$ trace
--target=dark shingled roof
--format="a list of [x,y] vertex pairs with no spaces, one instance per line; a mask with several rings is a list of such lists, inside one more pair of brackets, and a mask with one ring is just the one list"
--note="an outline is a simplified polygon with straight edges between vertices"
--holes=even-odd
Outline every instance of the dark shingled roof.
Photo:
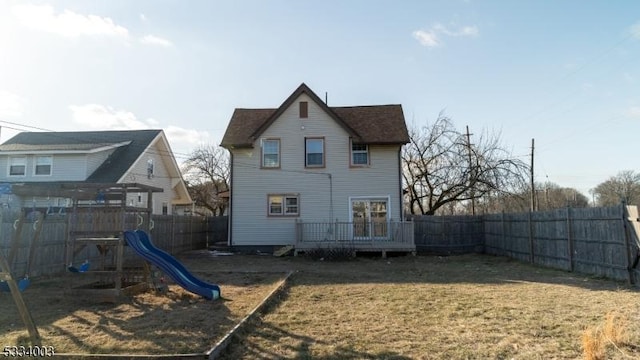
[[329,107],[310,89],[303,82],[285,101],[279,108],[269,109],[235,109],[222,141],[221,145],[228,148],[237,147],[251,147],[253,143],[302,93],[306,94],[353,137],[354,142],[372,144],[404,144],[409,142],[409,137],[401,105],[383,105],[336,107]]
[[107,160],[87,178],[86,182],[101,183],[114,183],[118,181],[146,149],[162,130],[133,130],[129,131],[104,131],[82,132],[22,132],[0,145],[0,153],[12,151],[86,151],[116,144],[125,143],[129,144],[117,148]]

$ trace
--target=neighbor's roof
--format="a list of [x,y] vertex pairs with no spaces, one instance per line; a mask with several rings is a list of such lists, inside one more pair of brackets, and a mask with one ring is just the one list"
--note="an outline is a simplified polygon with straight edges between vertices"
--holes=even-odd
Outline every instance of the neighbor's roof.
[[279,108],[269,109],[235,109],[222,141],[221,145],[225,147],[251,147],[254,141],[303,93],[307,95],[352,136],[355,142],[371,144],[404,144],[409,142],[409,137],[401,105],[382,105],[335,107],[329,107],[309,88],[303,83],[291,94]]
[[88,177],[86,182],[109,183],[114,183],[118,181],[163,130],[132,130],[130,131],[104,131],[82,132],[22,132],[0,145],[0,154],[7,153],[49,152],[53,154],[57,152],[90,152],[97,149],[108,147],[115,147],[116,149],[109,158]]

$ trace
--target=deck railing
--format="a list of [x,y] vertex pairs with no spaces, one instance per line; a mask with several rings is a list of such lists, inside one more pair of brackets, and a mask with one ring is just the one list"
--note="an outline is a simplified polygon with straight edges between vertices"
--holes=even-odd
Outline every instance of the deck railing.
[[353,222],[307,222],[297,221],[296,226],[296,248],[301,250],[322,247],[351,247],[355,249],[390,250],[415,251],[413,222],[387,221]]

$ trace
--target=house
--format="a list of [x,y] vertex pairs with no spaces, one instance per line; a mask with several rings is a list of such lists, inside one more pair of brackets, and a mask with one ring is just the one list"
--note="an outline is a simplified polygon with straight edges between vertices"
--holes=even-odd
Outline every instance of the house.
[[316,247],[335,242],[353,244],[355,240],[371,245],[373,240],[396,241],[397,224],[403,224],[400,154],[402,145],[410,141],[401,105],[389,105],[329,107],[304,82],[277,108],[235,109],[221,143],[231,154],[231,171],[229,225],[229,244],[235,248],[245,247],[272,250],[277,246]]
[[[0,145],[0,183],[10,184],[15,183],[50,185],[58,183],[99,184],[110,184],[135,183],[164,189],[153,196],[153,214],[172,214],[174,207],[190,205],[192,202],[166,137],[162,130],[132,130],[127,131],[55,132],[22,132]],[[41,197],[29,199],[19,199],[6,195],[0,196],[0,203],[4,206],[13,206],[12,202],[21,202],[21,206],[28,206],[32,202],[34,206],[43,207],[49,206],[64,207],[68,200],[64,198]],[[147,206],[147,193],[127,194],[127,204]]]

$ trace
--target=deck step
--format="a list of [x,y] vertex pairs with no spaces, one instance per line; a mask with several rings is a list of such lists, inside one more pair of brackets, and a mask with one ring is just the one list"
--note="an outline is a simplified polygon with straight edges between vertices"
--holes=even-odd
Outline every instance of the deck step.
[[274,251],[273,255],[279,257],[285,256],[286,255],[291,252],[294,248],[294,246],[292,245],[287,245],[275,251]]

